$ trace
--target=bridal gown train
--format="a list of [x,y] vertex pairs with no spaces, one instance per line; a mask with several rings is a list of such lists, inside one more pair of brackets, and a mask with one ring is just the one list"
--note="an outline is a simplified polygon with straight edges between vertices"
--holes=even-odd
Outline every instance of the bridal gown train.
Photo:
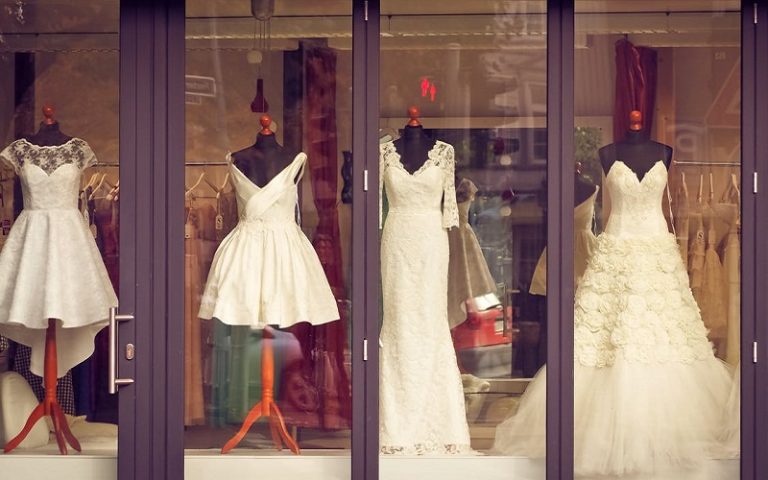
[[[715,357],[691,289],[674,234],[669,233],[661,206],[668,174],[661,160],[640,180],[627,165],[617,160],[606,175],[605,184],[612,201],[612,211],[604,232],[598,238],[594,253],[578,286],[575,297],[574,354],[574,462],[577,476],[605,475],[648,479],[660,474],[667,478],[685,478],[677,474],[701,464],[705,459],[721,454],[722,414],[732,386],[729,367]],[[494,448],[500,453],[536,457],[544,456],[546,374],[543,368],[527,388],[516,414],[498,426]]]
[[380,154],[380,191],[385,191],[389,206],[381,241],[381,258],[383,301],[383,324],[380,337],[383,344],[380,357],[380,451],[389,454],[456,454],[470,451],[462,383],[450,334],[447,313],[447,292],[449,245],[446,229],[458,226],[458,214],[454,184],[454,153],[451,145],[438,141],[419,170],[412,174],[404,169],[393,143],[382,144]]

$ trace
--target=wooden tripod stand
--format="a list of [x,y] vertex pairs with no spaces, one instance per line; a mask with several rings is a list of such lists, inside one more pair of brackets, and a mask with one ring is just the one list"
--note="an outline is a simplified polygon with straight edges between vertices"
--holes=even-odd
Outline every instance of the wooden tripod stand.
[[274,353],[271,335],[265,327],[262,342],[262,399],[248,413],[240,429],[224,446],[221,450],[222,454],[226,454],[239,444],[255,421],[262,417],[266,417],[269,422],[273,441],[278,451],[283,450],[283,441],[294,454],[299,454],[300,450],[297,443],[290,435],[286,429],[282,414],[274,400]]
[[56,320],[49,319],[46,334],[44,365],[44,385],[45,395],[43,401],[33,410],[21,432],[4,446],[4,453],[12,452],[25,439],[35,424],[45,416],[51,417],[56,438],[60,453],[65,456],[67,452],[67,442],[77,451],[81,451],[80,444],[70,430],[65,417],[57,399],[57,360],[56,337]]

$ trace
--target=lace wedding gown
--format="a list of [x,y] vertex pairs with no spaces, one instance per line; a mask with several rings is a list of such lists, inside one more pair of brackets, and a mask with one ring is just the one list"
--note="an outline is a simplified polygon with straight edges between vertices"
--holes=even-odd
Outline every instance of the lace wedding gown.
[[[596,247],[575,294],[574,434],[576,475],[601,475],[622,476],[653,473],[682,478],[678,473],[698,465],[707,458],[721,454],[722,416],[731,388],[731,376],[728,367],[715,357],[697,306],[690,290],[688,277],[674,235],[668,232],[661,201],[667,180],[667,172],[663,162],[657,162],[641,180],[624,162],[616,161],[606,176],[605,183],[612,202],[612,211],[604,233],[598,236]],[[546,373],[542,368],[527,389],[516,414],[498,426],[495,447],[500,453],[529,456],[543,456],[545,452],[544,438],[546,394]]]
[[380,193],[385,190],[389,208],[381,239],[381,258],[383,301],[382,349],[380,359],[380,451],[389,454],[451,454],[469,452],[470,446],[462,383],[450,334],[447,316],[447,292],[449,245],[446,229],[458,226],[458,214],[454,184],[454,151],[451,145],[438,141],[429,153],[428,158],[421,168],[412,175],[405,170],[393,143],[383,144],[380,149]]
[[22,139],[13,142],[0,153],[0,159],[12,167],[21,180],[24,204],[24,209],[14,223],[0,256],[0,334],[31,348],[31,373],[43,376],[46,331],[49,319],[56,319],[57,359],[58,377],[63,377],[67,371],[90,356],[94,349],[94,337],[107,323],[110,307],[117,307],[117,299],[97,245],[78,207],[78,195],[83,170],[97,162],[95,156],[86,142],[78,138],[73,138],[61,146],[38,146]]

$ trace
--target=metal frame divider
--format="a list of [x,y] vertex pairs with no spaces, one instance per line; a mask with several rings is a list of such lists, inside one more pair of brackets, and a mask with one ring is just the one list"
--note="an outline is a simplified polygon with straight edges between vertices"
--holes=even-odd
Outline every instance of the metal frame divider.
[[574,168],[571,160],[574,154],[574,103],[573,99],[574,87],[574,0],[547,0],[547,7],[547,253],[547,379],[546,480],[564,480],[573,478],[573,301],[574,291],[573,278]]
[[133,313],[136,320],[120,325],[121,344],[132,343],[137,346],[135,360],[119,359],[121,373],[135,379],[135,384],[120,389],[120,424],[118,444],[118,479],[123,480],[183,479],[183,281],[178,281],[183,271],[183,249],[179,248],[179,239],[183,238],[184,122],[184,0],[122,0],[120,8],[120,169],[122,196],[121,203],[120,256],[121,313]]
[[[768,159],[764,158],[768,149],[768,94],[765,87],[768,81],[768,0],[742,1],[742,184],[747,193],[742,195],[742,284],[749,288],[742,288],[741,441],[741,479],[755,480],[768,478],[768,456],[760,453],[768,450],[768,422],[765,415],[765,402],[768,397],[768,333],[768,297],[760,292],[768,282],[768,251],[765,247],[765,240],[768,236],[768,200],[765,183],[768,178]],[[752,363],[753,348],[757,348],[756,363]]]
[[[353,196],[352,219],[353,250],[352,255],[352,358],[352,401],[353,405],[352,446],[352,478],[371,480],[378,479],[378,257],[377,192],[370,192],[368,186],[378,185],[378,161],[370,161],[377,158],[376,145],[378,98],[373,92],[378,92],[378,32],[373,32],[372,23],[378,23],[378,13],[371,17],[371,3],[363,0],[352,0],[353,18],[353,150]],[[376,1],[373,9],[378,12],[378,1]]]

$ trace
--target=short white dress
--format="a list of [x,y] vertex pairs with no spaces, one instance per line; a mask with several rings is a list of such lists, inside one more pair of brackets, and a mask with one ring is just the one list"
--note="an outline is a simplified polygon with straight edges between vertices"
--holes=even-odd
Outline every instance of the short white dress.
[[254,329],[262,329],[268,325],[287,327],[300,322],[316,325],[340,319],[337,304],[316,252],[296,221],[295,214],[298,198],[297,184],[301,177],[307,157],[305,153],[299,153],[290,164],[263,187],[256,186],[233,164],[231,156],[227,157],[238,204],[239,223],[222,242],[214,257],[202,298],[199,317],[205,319],[215,318],[229,325],[249,326]]
[[38,146],[22,139],[13,142],[0,153],[0,160],[13,168],[22,181],[24,209],[16,219],[0,254],[0,334],[32,348],[30,372],[43,376],[46,331],[49,319],[56,319],[58,377],[93,354],[93,338],[107,323],[110,308],[117,306],[118,301],[95,241],[78,207],[79,189],[83,170],[97,162],[94,153],[86,142],[76,137],[59,146]]

